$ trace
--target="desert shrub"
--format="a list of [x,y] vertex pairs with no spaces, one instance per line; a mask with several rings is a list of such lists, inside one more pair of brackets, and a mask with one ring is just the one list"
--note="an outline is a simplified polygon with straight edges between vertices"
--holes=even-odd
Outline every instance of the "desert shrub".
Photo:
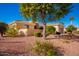
[[13,36],[13,37],[18,35],[18,30],[16,30],[13,28],[8,28],[5,34],[7,35],[5,36]]
[[68,33],[69,32],[72,33],[74,31],[78,29],[73,25],[69,25],[66,29]]
[[56,27],[50,26],[46,26],[46,36],[51,35],[49,34],[54,34],[56,29],[54,28]]
[[73,25],[69,25],[66,29],[68,35],[67,39],[72,39],[74,37],[75,31],[78,29]]
[[52,56],[57,55],[57,51],[56,50],[50,43],[46,42],[42,42],[36,41],[36,43],[33,49],[34,53],[38,54],[36,55],[47,56]]
[[36,32],[33,34],[37,37],[42,37],[42,36],[41,32]]
[[41,26],[38,28],[41,30],[43,30],[43,27]]

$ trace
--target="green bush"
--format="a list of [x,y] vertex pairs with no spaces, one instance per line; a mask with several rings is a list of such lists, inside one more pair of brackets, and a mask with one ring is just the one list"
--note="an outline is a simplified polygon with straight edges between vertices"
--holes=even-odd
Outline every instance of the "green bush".
[[69,25],[66,29],[66,31],[71,33],[76,30],[78,29],[73,25]]
[[12,36],[13,37],[18,35],[18,30],[16,30],[13,28],[8,28],[5,34],[7,35],[5,36]]
[[5,22],[0,22],[0,34],[2,37],[5,33],[8,27],[8,24],[4,23]]
[[36,32],[33,34],[37,37],[42,37],[42,36],[41,32]]
[[41,26],[38,28],[41,30],[43,30],[43,27]]
[[47,56],[53,56],[57,55],[57,51],[56,50],[50,43],[46,42],[40,42],[36,41],[36,43],[33,49],[34,53],[38,54],[36,55]]
[[46,26],[46,36],[51,35],[49,34],[54,34],[56,29],[54,28],[56,27],[50,26]]

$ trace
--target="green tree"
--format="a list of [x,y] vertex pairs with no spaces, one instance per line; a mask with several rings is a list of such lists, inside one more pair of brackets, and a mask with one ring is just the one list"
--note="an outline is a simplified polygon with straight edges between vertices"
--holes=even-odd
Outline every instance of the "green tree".
[[74,31],[78,29],[73,25],[69,25],[66,29],[68,33],[69,32],[72,33]]
[[8,27],[8,25],[6,23],[2,22],[0,22],[0,33],[2,37],[3,35],[6,31]]
[[[60,4],[54,3],[28,3],[24,4],[20,4],[20,11],[21,13],[26,19],[31,18],[33,19],[31,20],[35,22],[36,21],[41,22],[43,25],[43,39],[46,39],[46,25],[48,21],[53,21],[59,19],[63,17],[70,12],[71,6],[71,4],[64,3],[66,4],[62,3],[58,3]],[[39,21],[39,20],[40,20],[41,21]]]
[[49,34],[54,34],[56,30],[56,28],[52,26],[46,26],[46,36],[51,35]]
[[18,30],[17,30],[13,28],[8,28],[6,32],[4,33],[8,36],[9,36],[13,37],[18,35]]
[[72,26],[72,20],[73,22],[74,18],[72,15],[70,18],[71,24]]

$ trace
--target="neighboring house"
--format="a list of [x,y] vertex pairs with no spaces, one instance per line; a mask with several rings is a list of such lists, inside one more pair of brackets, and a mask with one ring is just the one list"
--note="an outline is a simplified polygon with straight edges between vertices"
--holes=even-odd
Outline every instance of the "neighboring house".
[[20,29],[24,29],[29,28],[27,29],[31,28],[29,29],[34,29],[38,28],[38,23],[29,22],[18,20],[19,21],[15,21],[9,24],[10,29],[11,28]]
[[[38,29],[40,25],[36,22],[37,23],[23,21],[18,20],[16,21],[15,21],[9,24],[10,29],[11,28],[18,29],[19,31],[18,30],[19,34],[24,35],[34,35],[34,32],[38,32],[40,30]],[[56,32],[64,33],[64,25],[62,23],[59,23],[55,24],[49,24],[51,25],[47,24],[47,26],[54,26],[56,28]]]
[[64,28],[64,32],[67,32],[66,28]]
[[26,35],[33,35],[35,29],[38,29],[39,25],[38,23],[29,22],[23,21],[18,21],[20,20],[16,21],[15,21],[10,24],[9,25],[10,28],[18,29],[19,30],[19,34]]
[[77,28],[77,31],[79,31],[79,28]]
[[64,33],[64,25],[61,23],[57,23],[55,24],[51,24],[47,26],[52,26],[56,28],[56,32]]

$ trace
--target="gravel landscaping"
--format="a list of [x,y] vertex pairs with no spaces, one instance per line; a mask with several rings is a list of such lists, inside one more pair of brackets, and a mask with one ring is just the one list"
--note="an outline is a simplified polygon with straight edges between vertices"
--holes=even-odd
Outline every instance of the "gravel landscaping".
[[[53,45],[56,47],[57,47],[61,54],[59,55],[70,56],[79,56],[79,50],[78,52],[79,48],[79,42],[74,40],[69,40],[59,39],[55,39],[51,38],[46,40],[44,40],[40,37],[39,39],[39,37],[35,38],[34,36],[30,36],[26,37],[8,37],[0,38],[0,56],[34,56],[34,53],[32,52],[32,48],[34,45],[37,39],[38,40],[42,42],[43,41],[48,41]],[[51,37],[50,35],[49,37]],[[77,39],[78,41],[78,38]]]

